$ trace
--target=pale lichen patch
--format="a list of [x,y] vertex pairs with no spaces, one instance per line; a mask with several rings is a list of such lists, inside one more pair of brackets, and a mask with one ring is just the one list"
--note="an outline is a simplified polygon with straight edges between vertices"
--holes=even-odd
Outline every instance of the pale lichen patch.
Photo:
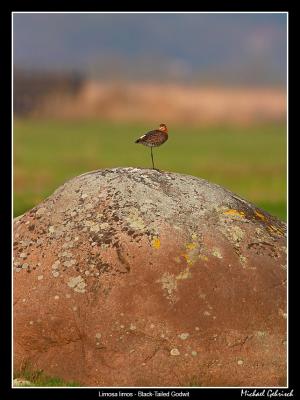
[[212,254],[213,256],[218,258],[221,259],[223,258],[222,253],[221,255],[220,249],[219,249],[216,247],[215,246],[212,250]]
[[243,239],[245,235],[245,233],[240,227],[236,225],[232,225],[232,226],[226,228],[222,227],[222,229],[221,229],[223,233],[231,243],[232,243],[236,246],[239,247],[239,244]]
[[138,210],[134,208],[133,207],[130,211],[128,216],[126,217],[125,218],[128,224],[131,228],[135,230],[144,231],[146,228],[145,222],[144,221],[139,214]]
[[287,250],[286,246],[281,246],[282,251],[286,254],[287,254]]
[[241,263],[244,268],[246,267],[247,258],[245,256],[241,255],[239,255],[239,258]]
[[262,338],[266,336],[268,334],[264,331],[257,331],[256,334],[257,337]]
[[21,240],[20,243],[22,247],[27,247],[34,243],[35,242],[33,242],[30,240]]
[[186,340],[189,336],[189,333],[182,333],[177,336],[182,340]]
[[71,267],[71,266],[76,264],[76,260],[71,260],[63,262],[63,265],[66,267]]
[[69,241],[71,242],[67,242],[62,245],[63,250],[64,249],[73,248],[74,246],[73,242]]
[[158,280],[156,281],[162,284],[162,287],[167,293],[170,297],[177,288],[177,281],[175,276],[174,275],[167,272],[165,272],[162,277]]
[[172,350],[171,348],[170,354],[173,356],[179,356],[180,354],[179,350],[177,348],[173,348]]
[[237,226],[233,226],[229,231],[230,234],[232,238],[235,242],[239,242],[244,238],[245,234],[245,233],[241,228]]
[[259,236],[263,235],[263,231],[262,228],[258,227],[256,229],[255,227],[255,232],[257,236]]
[[70,258],[72,257],[72,253],[67,251],[65,251],[58,254],[59,257]]
[[280,308],[278,311],[279,315],[285,319],[287,319],[287,313],[286,313]]
[[90,226],[90,230],[91,232],[95,232],[95,233],[99,232],[100,228],[99,224],[96,223]]
[[187,279],[191,277],[191,274],[189,266],[187,267],[174,278],[177,280],[183,280]]
[[84,293],[86,290],[85,291],[86,284],[82,277],[79,275],[80,276],[73,277],[69,279],[68,284],[69,287],[73,288],[73,290],[80,293]]
[[60,262],[61,261],[57,260],[52,264],[51,268],[54,269],[58,269],[60,264]]
[[46,210],[47,211],[45,207],[41,207],[36,211],[36,215],[38,216],[42,216],[41,215],[45,214]]

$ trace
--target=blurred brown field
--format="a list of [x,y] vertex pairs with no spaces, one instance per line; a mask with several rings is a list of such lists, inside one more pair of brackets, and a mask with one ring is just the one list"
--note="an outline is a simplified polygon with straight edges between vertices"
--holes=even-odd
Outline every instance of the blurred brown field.
[[273,87],[217,87],[201,85],[189,85],[154,83],[132,82],[106,82],[85,80],[75,94],[64,91],[45,94],[31,113],[33,117],[81,119],[88,118],[98,118],[115,121],[156,122],[167,121],[171,123],[186,123],[192,125],[204,125],[237,124],[246,125],[267,122],[275,122],[282,121],[286,115],[286,94],[284,89]]

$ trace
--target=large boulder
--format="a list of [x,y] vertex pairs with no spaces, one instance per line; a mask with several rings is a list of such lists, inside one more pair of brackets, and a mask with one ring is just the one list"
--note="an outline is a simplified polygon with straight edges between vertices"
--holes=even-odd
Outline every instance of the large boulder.
[[116,168],[85,173],[67,182],[42,203],[15,220],[14,225],[14,368],[19,371],[25,365],[65,379],[78,381],[84,386],[281,386],[286,384],[286,228],[284,223],[222,187],[192,176],[146,169]]

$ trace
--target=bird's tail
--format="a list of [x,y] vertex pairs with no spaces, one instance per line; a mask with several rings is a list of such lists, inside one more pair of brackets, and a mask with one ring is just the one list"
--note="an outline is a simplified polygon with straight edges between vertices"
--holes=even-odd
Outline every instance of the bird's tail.
[[141,142],[140,141],[140,139],[138,139],[134,142],[137,143]]

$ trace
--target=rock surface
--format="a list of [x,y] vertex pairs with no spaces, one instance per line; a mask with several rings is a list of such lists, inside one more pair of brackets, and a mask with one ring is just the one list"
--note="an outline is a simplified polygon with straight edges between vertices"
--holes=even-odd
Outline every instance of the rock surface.
[[43,202],[14,221],[14,367],[16,371],[26,363],[37,369],[43,369],[46,374],[80,382],[88,386],[133,386],[138,387],[157,386],[281,386],[286,384],[286,253],[285,224],[221,187],[195,177],[153,170],[128,168],[93,171],[68,181]]
[[33,386],[35,385],[31,382],[25,379],[19,378],[17,378],[13,380],[13,386],[16,387],[22,387]]

